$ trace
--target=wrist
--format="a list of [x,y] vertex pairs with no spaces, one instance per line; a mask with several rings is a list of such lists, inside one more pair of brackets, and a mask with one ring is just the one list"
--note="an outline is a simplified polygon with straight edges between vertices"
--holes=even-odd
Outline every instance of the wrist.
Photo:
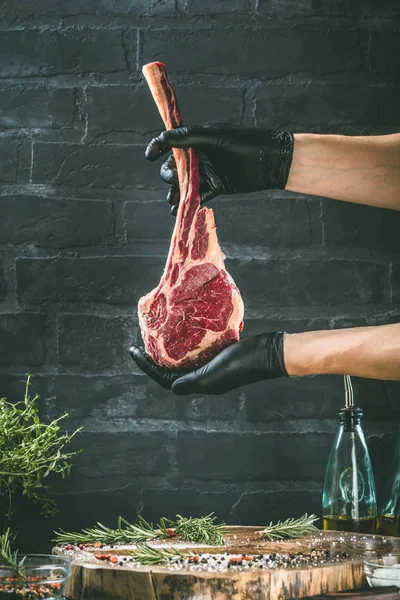
[[301,352],[299,352],[299,346],[297,336],[299,334],[285,334],[283,342],[283,350],[284,362],[286,370],[289,376],[299,376],[309,374],[303,372],[301,365]]
[[333,357],[327,355],[327,348],[322,336],[317,335],[324,332],[304,332],[295,334],[287,334],[284,338],[284,357],[285,367],[289,376],[305,376],[329,373],[329,365],[332,365]]

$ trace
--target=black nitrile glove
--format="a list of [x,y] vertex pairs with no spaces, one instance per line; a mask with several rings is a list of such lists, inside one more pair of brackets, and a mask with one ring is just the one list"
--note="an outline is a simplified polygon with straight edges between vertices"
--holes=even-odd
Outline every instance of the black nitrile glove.
[[[293,134],[286,132],[277,132],[254,128],[247,128],[223,124],[211,124],[186,127],[165,131],[149,143],[145,155],[151,162],[170,151],[172,147],[181,148],[193,147],[199,155],[200,189],[202,204],[221,194],[245,193],[269,189],[285,189],[291,165],[293,152]],[[179,192],[175,161],[172,153],[161,166],[161,178],[171,186],[166,200],[173,205],[171,212],[176,215],[176,208],[179,202]]]
[[222,394],[239,387],[258,381],[288,376],[284,363],[283,350],[283,332],[275,332],[262,334],[244,339],[227,347],[207,364],[192,372],[185,374],[172,372],[155,364],[140,348],[131,348],[130,352],[133,359],[140,368],[154,380],[165,388],[170,389],[177,395],[184,395],[192,393],[209,394]]

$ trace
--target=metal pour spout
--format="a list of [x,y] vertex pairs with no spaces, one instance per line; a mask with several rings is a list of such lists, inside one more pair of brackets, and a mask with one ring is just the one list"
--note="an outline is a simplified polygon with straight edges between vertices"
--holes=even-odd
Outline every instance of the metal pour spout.
[[348,375],[344,375],[345,398],[345,404],[346,408],[353,408],[354,406],[354,400],[353,389],[351,381],[351,377]]

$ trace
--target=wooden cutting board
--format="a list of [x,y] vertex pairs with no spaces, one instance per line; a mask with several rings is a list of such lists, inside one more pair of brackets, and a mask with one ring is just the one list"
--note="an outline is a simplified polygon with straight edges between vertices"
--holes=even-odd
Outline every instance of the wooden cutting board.
[[[121,566],[98,560],[93,556],[100,552],[122,556],[130,555],[135,546],[104,547],[100,550],[91,548],[79,551],[67,551],[60,547],[54,547],[53,554],[73,554],[74,560],[72,575],[64,592],[65,597],[71,600],[244,600],[286,600],[366,586],[363,570],[362,556],[372,557],[378,553],[400,552],[400,538],[394,538],[370,535],[335,532],[322,532],[318,535],[293,541],[281,542],[269,542],[260,540],[258,533],[261,527],[228,527],[223,548],[180,542],[175,540],[150,543],[152,547],[169,548],[174,547],[198,554],[209,553],[224,553],[250,555],[278,553],[309,553],[311,549],[329,551],[329,559],[325,564],[292,568],[262,569],[255,568],[247,569],[234,568],[215,571],[200,570],[188,566],[178,571],[166,566],[135,566],[131,563],[125,563]],[[339,562],[330,562],[336,555]]]

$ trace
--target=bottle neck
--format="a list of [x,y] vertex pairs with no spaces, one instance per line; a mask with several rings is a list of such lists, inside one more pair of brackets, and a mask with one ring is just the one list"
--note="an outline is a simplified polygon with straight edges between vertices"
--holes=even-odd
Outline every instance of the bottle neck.
[[361,424],[363,414],[363,410],[361,408],[349,407],[344,407],[338,411],[338,414],[340,419],[340,423],[343,427],[345,432],[354,432],[357,426]]

